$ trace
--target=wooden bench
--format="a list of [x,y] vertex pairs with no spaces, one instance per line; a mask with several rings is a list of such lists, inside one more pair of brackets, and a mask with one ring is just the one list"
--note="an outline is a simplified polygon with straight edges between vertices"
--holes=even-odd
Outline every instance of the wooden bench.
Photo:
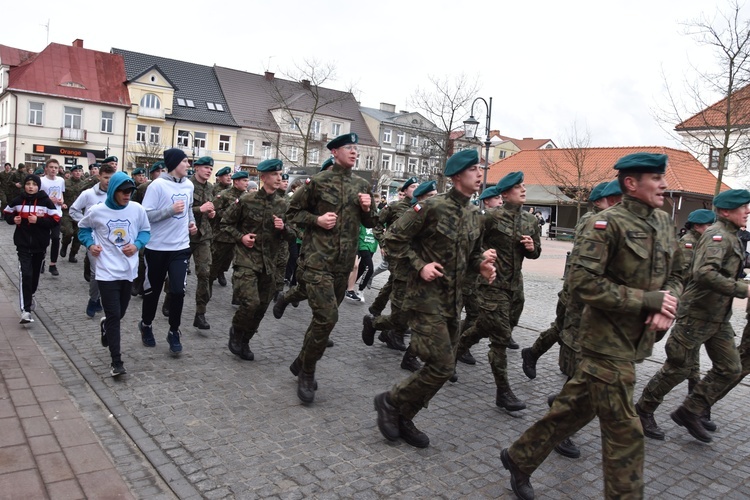
[[548,229],[547,239],[570,240],[574,239],[575,233],[575,228],[570,228],[558,227],[553,225]]

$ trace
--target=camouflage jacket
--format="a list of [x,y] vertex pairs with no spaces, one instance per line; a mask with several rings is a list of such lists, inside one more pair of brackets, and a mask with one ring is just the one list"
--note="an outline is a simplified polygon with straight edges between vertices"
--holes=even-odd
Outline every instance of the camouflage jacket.
[[63,196],[64,204],[70,207],[80,195],[83,191],[92,187],[99,181],[96,177],[90,177],[86,179],[81,178],[77,180],[71,177],[65,181],[66,187]]
[[682,254],[679,248],[672,221],[666,212],[650,207],[638,200],[626,195],[622,202],[592,217],[582,230],[580,248],[572,260],[569,282],[571,296],[585,303],[579,329],[581,350],[589,356],[626,361],[641,361],[651,355],[656,332],[644,324],[650,312],[644,308],[644,293],[652,291],[667,290],[678,298],[682,291]]
[[701,237],[695,249],[690,278],[687,283],[678,311],[678,319],[686,316],[706,321],[721,322],[729,321],[732,313],[733,297],[743,298],[747,297],[748,284],[739,278],[744,266],[745,258],[744,251],[737,235],[738,227],[727,219],[719,217],[717,222],[710,226]]
[[[370,187],[367,181],[353,174],[351,168],[345,168],[335,163],[331,169],[319,173],[308,179],[303,187],[297,190],[292,198],[287,214],[292,223],[298,226],[304,226],[304,235],[299,258],[302,266],[310,269],[336,273],[351,273],[358,249],[358,242],[360,223],[366,227],[373,227],[376,218],[374,205],[369,212],[362,211],[359,201],[359,193],[370,194]],[[329,230],[321,228],[316,222],[318,217],[329,212],[337,213],[338,218],[334,227]]]
[[131,195],[131,200],[136,202],[142,204],[147,189],[149,185],[154,181],[148,180],[137,187],[135,192]]
[[691,268],[693,261],[694,254],[697,244],[701,237],[701,234],[694,229],[691,229],[681,237],[679,241],[681,250],[683,254],[684,265],[683,266],[683,274],[685,285],[689,282],[691,275]]
[[373,229],[373,234],[378,242],[382,247],[384,244],[387,227],[391,225],[411,207],[411,198],[406,198],[392,202],[383,208],[378,214],[377,220]]
[[234,243],[235,239],[226,231],[221,230],[220,225],[223,216],[232,205],[238,203],[240,197],[247,192],[233,187],[219,192],[214,199],[215,216],[211,221],[213,229],[214,240],[225,243]]
[[215,197],[220,193],[227,190],[232,188],[233,184],[231,183],[227,186],[224,185],[218,182],[217,183],[213,185],[212,195]]
[[213,192],[214,187],[210,182],[200,183],[193,176],[188,179],[194,184],[193,205],[193,212],[198,230],[196,234],[190,236],[190,243],[197,243],[201,241],[209,240],[213,238],[213,233],[208,213],[204,213],[200,211],[201,204],[212,201],[214,197]]
[[[524,211],[521,206],[507,203],[495,210],[489,210],[484,214],[483,235],[483,249],[495,249],[497,253],[496,265],[497,269],[497,277],[491,285],[481,284],[487,286],[515,291],[522,289],[521,269],[524,258],[537,259],[541,253],[540,230],[536,217],[528,212]],[[520,242],[523,235],[528,235],[532,237],[534,244],[534,250],[528,252]]]
[[[274,193],[268,194],[263,188],[256,191],[242,194],[237,203],[230,204],[229,208],[224,212],[219,226],[220,231],[228,233],[236,243],[234,260],[235,266],[244,267],[271,275],[275,275],[277,267],[276,259],[282,245],[284,245],[286,229],[279,230],[274,227],[274,216],[285,219],[286,203]],[[249,233],[256,234],[253,248],[246,247],[241,241],[243,236]]]
[[[465,297],[470,296],[474,294],[480,280],[484,281],[479,274],[472,270],[467,270],[462,283],[462,295]],[[499,207],[488,208],[480,210],[474,203],[470,204],[470,208],[477,211],[480,215],[480,227],[484,227],[485,219],[487,212],[498,209]]]
[[[470,208],[469,198],[453,188],[448,192],[438,195],[416,204],[393,224],[385,236],[387,254],[398,259],[407,259],[409,263],[407,292],[403,304],[403,310],[412,310],[449,317],[459,317],[462,306],[462,284],[468,269],[478,273],[482,261],[480,216],[478,211]],[[419,271],[430,262],[441,263],[443,276],[428,283],[419,276]]]

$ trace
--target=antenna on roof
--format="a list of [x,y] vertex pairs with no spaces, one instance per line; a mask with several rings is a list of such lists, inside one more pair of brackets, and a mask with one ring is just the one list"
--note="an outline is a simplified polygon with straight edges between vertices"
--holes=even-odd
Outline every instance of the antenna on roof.
[[265,65],[264,71],[266,72],[270,71],[270,67],[271,59],[276,56],[268,56],[268,61]]
[[49,31],[50,19],[48,19],[47,24],[40,25],[46,28],[46,45],[49,45]]

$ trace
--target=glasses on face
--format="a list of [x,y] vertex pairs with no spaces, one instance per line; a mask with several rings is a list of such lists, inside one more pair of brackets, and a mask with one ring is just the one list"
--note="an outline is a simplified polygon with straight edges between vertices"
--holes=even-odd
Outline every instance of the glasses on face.
[[341,148],[344,149],[348,151],[358,151],[358,147],[356,145],[350,144],[351,145],[346,145]]

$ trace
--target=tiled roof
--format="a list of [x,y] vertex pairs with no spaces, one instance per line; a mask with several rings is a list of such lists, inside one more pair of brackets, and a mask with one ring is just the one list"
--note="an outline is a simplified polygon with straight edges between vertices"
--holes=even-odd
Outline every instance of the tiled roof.
[[[394,112],[384,111],[380,109],[360,106],[360,111],[370,116],[380,122],[390,124],[397,126],[417,128],[429,132],[437,133],[441,131],[435,124],[417,112]],[[413,121],[417,121],[416,125]]]
[[541,148],[549,142],[555,142],[550,139],[538,139],[528,138],[518,139],[506,136],[501,135],[498,131],[491,131],[491,137],[497,137],[504,141],[509,141],[516,145],[520,150],[535,150]]
[[[698,130],[710,128],[724,128],[726,124],[727,98],[724,98],[676,126],[674,130]],[[733,127],[745,127],[750,126],[750,84],[733,93],[731,97],[730,103],[732,107],[730,125]]]
[[27,61],[36,55],[37,53],[0,44],[0,64],[12,67],[17,66]]
[[[176,88],[172,105],[172,112],[168,117],[172,119],[236,127],[237,126],[212,67],[173,59],[113,48],[112,53],[123,55],[128,81],[132,81],[153,66],[157,66],[160,71]],[[177,98],[193,100],[195,107],[179,106]],[[220,104],[225,111],[217,111],[208,109],[206,102]]]
[[[270,110],[282,108],[278,99],[273,97],[277,88],[288,108],[305,113],[315,108],[311,95],[303,89],[301,83],[274,77],[269,81],[266,76],[223,67],[215,66],[214,70],[233,116],[239,126],[247,128],[275,131],[279,130]],[[351,122],[351,131],[359,135],[359,143],[370,146],[378,146],[377,142],[368,129],[359,110],[359,104],[351,93],[320,87],[320,101],[331,103],[318,108],[317,114],[338,118]]]
[[[716,179],[690,152],[663,147],[638,147],[586,148],[585,165],[588,179],[601,179],[597,182],[616,178],[616,174],[613,167],[617,160],[623,156],[638,152],[667,154],[669,158],[666,179],[670,191],[687,192],[713,196]],[[492,164],[488,173],[488,184],[495,184],[504,176],[513,171],[524,171],[525,183],[537,185],[553,185],[557,184],[550,172],[549,164],[555,164],[559,169],[569,168],[572,174],[575,169],[565,155],[570,153],[571,149],[523,150],[509,157]],[[722,184],[722,191],[730,188],[726,184]]]
[[27,63],[10,69],[9,89],[104,103],[122,106],[130,106],[129,94],[125,82],[125,71],[122,56],[78,47],[51,43]]

